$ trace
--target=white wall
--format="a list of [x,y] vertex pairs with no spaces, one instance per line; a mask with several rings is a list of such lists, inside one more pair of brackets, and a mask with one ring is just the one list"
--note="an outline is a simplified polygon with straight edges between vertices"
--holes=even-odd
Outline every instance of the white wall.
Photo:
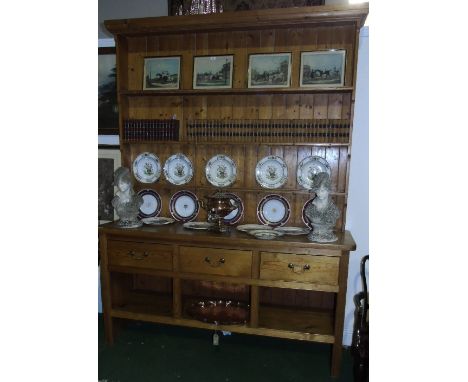
[[346,346],[351,344],[354,316],[354,309],[353,296],[362,290],[360,274],[360,264],[361,258],[369,253],[369,153],[369,27],[362,27],[360,35],[360,41],[358,59],[356,94],[352,142],[347,217],[346,229],[352,233],[358,249],[350,254],[347,297],[345,313],[345,325],[343,342]]
[[134,18],[149,17],[168,16],[167,0],[99,0],[98,5],[98,38],[110,38],[113,36],[106,29],[103,24],[104,20]]

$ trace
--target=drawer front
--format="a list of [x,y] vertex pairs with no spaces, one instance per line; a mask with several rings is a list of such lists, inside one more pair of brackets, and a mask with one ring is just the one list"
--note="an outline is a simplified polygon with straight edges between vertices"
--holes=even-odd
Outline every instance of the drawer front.
[[179,267],[182,272],[207,274],[214,275],[230,276],[251,277],[252,255],[251,251],[192,247],[180,247]]
[[173,256],[172,246],[159,244],[135,242],[114,241],[112,240],[108,242],[108,256],[110,265],[114,265],[147,268],[159,270],[172,270],[172,254]]
[[260,278],[266,280],[271,280],[294,281],[316,283],[331,285],[338,285],[339,258],[337,257],[276,253],[261,252],[260,274]]

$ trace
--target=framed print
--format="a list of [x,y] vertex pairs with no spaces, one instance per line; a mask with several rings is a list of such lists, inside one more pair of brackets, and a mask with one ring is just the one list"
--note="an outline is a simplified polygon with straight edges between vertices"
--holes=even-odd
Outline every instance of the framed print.
[[204,56],[194,57],[193,85],[193,89],[213,89],[232,88],[233,62],[233,55],[226,55],[224,56]]
[[149,57],[144,59],[144,67],[143,90],[162,90],[179,89],[180,77],[180,56],[175,56],[173,57]]
[[301,52],[300,83],[300,87],[316,87],[339,86],[344,86],[344,80],[345,62],[346,50],[327,50],[329,51]]
[[121,166],[121,156],[120,147],[115,145],[99,145],[98,148],[98,216],[99,224],[106,222],[117,220],[118,218],[111,203],[114,196],[114,191],[113,176],[116,169]]
[[291,66],[291,53],[280,53],[276,54],[251,54],[249,57],[248,84],[248,88],[271,88],[288,87],[290,86]]
[[116,60],[115,47],[103,47],[98,49],[98,134],[103,135],[119,135],[119,119],[116,86]]

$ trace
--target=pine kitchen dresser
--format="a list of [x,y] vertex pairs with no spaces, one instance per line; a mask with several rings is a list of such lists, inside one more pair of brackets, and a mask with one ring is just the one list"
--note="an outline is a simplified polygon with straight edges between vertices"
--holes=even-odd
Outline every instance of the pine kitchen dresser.
[[[160,195],[162,203],[160,216],[171,216],[169,207],[171,196],[181,190],[191,191],[200,199],[216,190],[205,177],[205,165],[215,155],[222,154],[231,157],[237,167],[236,181],[224,190],[236,194],[244,202],[244,214],[238,224],[257,223],[257,204],[268,194],[278,194],[289,201],[290,215],[287,225],[304,226],[302,212],[304,204],[314,196],[297,182],[296,169],[304,157],[317,156],[326,159],[331,169],[332,197],[342,214],[336,225],[338,242],[324,244],[312,243],[304,236],[283,236],[274,240],[259,240],[232,227],[229,233],[187,230],[179,223],[157,227],[149,226],[133,229],[120,229],[111,222],[100,227],[101,281],[104,320],[107,342],[113,343],[117,327],[126,320],[136,320],[332,344],[331,375],[338,376],[340,367],[349,255],[356,247],[350,232],[345,230],[359,32],[368,13],[368,4],[350,6],[324,6],[235,12],[205,15],[178,16],[105,21],[106,28],[115,35],[117,58],[117,77],[122,165],[131,169],[133,160],[142,152],[153,152],[163,163],[172,155],[183,152],[193,164],[194,176],[186,185],[173,185],[162,176],[154,183],[146,184],[135,181],[135,190],[152,189]],[[300,87],[301,51],[346,50],[343,85]],[[281,88],[248,88],[249,54],[291,52],[291,81],[289,86]],[[187,306],[199,298],[225,298],[250,304],[250,318],[246,324],[222,326],[199,321],[187,314]],[[233,55],[232,89],[194,89],[192,80],[194,56]],[[180,84],[178,89],[143,90],[143,74],[144,58],[180,56]],[[279,189],[266,189],[255,180],[255,168],[258,161],[269,155],[281,156],[288,166],[288,179]],[[162,125],[166,120],[177,134],[132,134],[130,130],[136,126]],[[196,221],[207,221],[206,212],[201,208]]]

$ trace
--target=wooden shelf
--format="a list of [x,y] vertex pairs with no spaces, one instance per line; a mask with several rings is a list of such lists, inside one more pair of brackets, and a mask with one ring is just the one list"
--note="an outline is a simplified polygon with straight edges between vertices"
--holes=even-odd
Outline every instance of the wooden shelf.
[[306,333],[312,335],[322,335],[327,338],[333,337],[333,312],[325,310],[309,310],[297,308],[259,305],[259,328],[267,328],[276,330],[289,331],[301,333]]
[[182,89],[176,90],[160,90],[156,91],[152,90],[141,91],[137,90],[131,91],[119,91],[120,95],[137,97],[166,96],[182,96],[195,95],[199,96],[208,95],[242,95],[249,94],[253,95],[258,94],[304,94],[327,93],[338,93],[351,92],[355,89],[352,87],[325,87],[321,88],[287,88],[251,89],[239,88],[227,89],[205,90]]
[[[350,143],[324,143],[302,142],[290,143],[292,142],[278,142],[274,143],[262,142],[258,143],[256,142],[248,143],[250,142],[221,142],[197,142],[197,144],[202,145],[206,145],[223,146],[228,145],[243,146],[247,145],[256,146],[263,146],[261,145],[270,146],[310,146],[333,147],[343,147],[350,146]],[[128,144],[126,145],[135,144],[189,144],[191,145],[195,143],[189,140],[171,141],[132,141],[122,140],[120,144]]]
[[298,309],[264,306],[260,306],[259,317],[259,327],[253,327],[248,324],[240,325],[218,325],[203,322],[190,318],[184,314],[181,318],[175,318],[167,314],[167,312],[138,304],[130,304],[117,308],[113,308],[111,312],[112,317],[173,325],[192,327],[211,330],[224,330],[238,333],[260,335],[282,338],[327,343],[334,343],[332,312],[325,311],[299,310]]
[[120,304],[113,306],[112,311],[118,316],[119,312],[122,312],[134,314],[147,314],[159,316],[172,317],[172,295],[146,291],[133,291],[127,293],[126,298],[129,303]]

